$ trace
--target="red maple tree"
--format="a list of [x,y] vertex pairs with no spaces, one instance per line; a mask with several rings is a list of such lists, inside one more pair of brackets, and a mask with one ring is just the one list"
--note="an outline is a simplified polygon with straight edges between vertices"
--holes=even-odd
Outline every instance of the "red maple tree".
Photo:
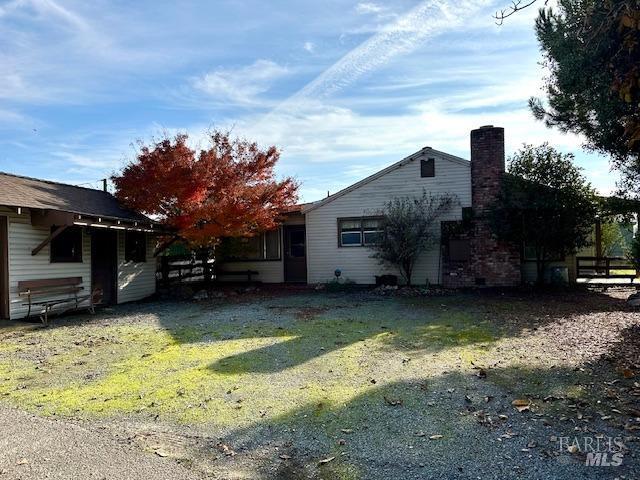
[[256,143],[230,137],[229,133],[214,131],[209,136],[211,147],[197,151],[188,146],[188,135],[181,134],[142,146],[135,160],[125,167],[121,174],[111,177],[116,189],[115,195],[123,204],[160,220],[193,246],[202,247],[212,246],[222,237],[250,236],[276,227],[281,213],[297,202],[298,183],[291,178],[276,180],[274,169],[280,155],[276,147],[272,146],[263,151]]

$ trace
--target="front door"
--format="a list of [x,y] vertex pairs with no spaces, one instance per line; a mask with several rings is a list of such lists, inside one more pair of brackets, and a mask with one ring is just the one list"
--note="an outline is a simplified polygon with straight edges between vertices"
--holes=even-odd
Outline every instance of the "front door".
[[91,243],[92,293],[98,290],[102,293],[97,296],[101,305],[109,305],[117,303],[116,277],[117,273],[117,232],[111,230],[91,229]]
[[306,230],[304,225],[292,225],[284,227],[284,277],[286,282],[299,282],[306,283],[307,279],[306,262]]
[[7,217],[0,216],[0,319],[9,319],[9,302],[8,279],[8,224]]

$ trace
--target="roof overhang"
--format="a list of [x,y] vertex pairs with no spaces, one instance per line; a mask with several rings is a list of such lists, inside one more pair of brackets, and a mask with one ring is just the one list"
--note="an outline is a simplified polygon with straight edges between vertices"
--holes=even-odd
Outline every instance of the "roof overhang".
[[[113,217],[104,217],[96,215],[88,215],[52,209],[30,209],[31,213],[31,225],[41,227],[66,226],[81,226],[97,228],[104,228],[118,230],[130,230],[147,232],[152,233],[166,233],[166,229],[161,224],[148,220],[138,220]],[[17,207],[20,214],[20,207]]]

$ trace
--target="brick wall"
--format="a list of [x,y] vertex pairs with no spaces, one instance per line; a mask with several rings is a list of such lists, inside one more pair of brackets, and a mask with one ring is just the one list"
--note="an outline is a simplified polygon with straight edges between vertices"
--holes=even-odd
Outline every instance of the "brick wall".
[[487,215],[501,188],[501,180],[505,170],[504,128],[485,126],[471,132],[471,175],[473,219],[462,232],[456,233],[456,238],[465,238],[469,240],[471,256],[468,262],[452,262],[445,258],[443,265],[443,284],[448,287],[463,287],[476,286],[499,287],[515,286],[521,284],[521,263],[519,250],[517,246],[498,241],[493,234],[487,219]]

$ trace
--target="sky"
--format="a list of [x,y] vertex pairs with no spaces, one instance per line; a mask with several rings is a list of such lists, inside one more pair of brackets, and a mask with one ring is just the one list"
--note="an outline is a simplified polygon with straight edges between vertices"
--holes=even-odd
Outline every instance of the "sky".
[[257,141],[261,146],[277,145],[282,153],[276,174],[298,179],[302,201],[313,201],[333,193],[427,146],[469,159],[469,130],[488,124],[505,127],[508,155],[525,143],[537,144],[547,141],[564,152],[573,152],[588,179],[603,195],[614,190],[616,176],[610,172],[608,158],[583,151],[581,138],[549,129],[532,117],[526,102],[532,96],[540,96],[545,72],[533,28],[537,9],[524,10],[498,27],[492,17],[508,0],[395,0],[373,1],[342,0],[304,1],[298,0],[134,1],[0,0],[0,171],[94,187],[135,158],[137,141],[147,142],[178,132],[188,133],[194,147],[206,146],[206,132],[212,129],[231,130],[233,135]]

